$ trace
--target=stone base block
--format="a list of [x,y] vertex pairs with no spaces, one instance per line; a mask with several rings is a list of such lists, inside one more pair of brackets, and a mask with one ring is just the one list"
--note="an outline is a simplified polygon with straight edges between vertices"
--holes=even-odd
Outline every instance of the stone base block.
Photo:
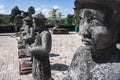
[[18,44],[18,49],[25,49],[25,46],[21,43],[22,44]]
[[20,49],[18,52],[18,58],[24,58],[29,57],[31,56],[27,56],[25,53],[25,49]]
[[23,60],[19,62],[19,69],[20,75],[23,75],[27,74],[32,73],[32,62],[29,60]]
[[18,44],[21,44],[22,42],[22,40],[20,38],[18,41]]

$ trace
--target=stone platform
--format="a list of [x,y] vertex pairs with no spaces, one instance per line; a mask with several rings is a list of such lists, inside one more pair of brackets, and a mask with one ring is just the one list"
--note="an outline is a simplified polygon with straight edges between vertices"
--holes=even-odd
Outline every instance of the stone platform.
[[[65,35],[64,34],[56,35],[52,34],[52,51],[50,53],[50,61],[52,73],[52,78],[53,76],[54,80],[62,80],[63,76],[67,73],[67,70],[69,66],[72,59],[74,53],[79,46],[80,44],[80,36],[78,34],[74,33],[70,33]],[[12,37],[10,36],[14,34],[1,34],[0,32],[0,80],[33,80],[32,78],[32,74],[24,75],[19,75],[19,61],[22,59],[18,59],[18,50],[17,45],[18,45],[17,43],[18,37]]]

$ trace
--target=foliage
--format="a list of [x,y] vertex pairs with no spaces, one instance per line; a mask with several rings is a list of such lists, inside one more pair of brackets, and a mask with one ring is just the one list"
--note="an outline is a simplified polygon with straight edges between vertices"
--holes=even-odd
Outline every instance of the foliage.
[[60,12],[56,15],[58,15],[58,20],[61,20],[62,18],[62,16],[65,16]]
[[11,18],[10,17],[12,16],[8,15],[0,14],[0,25],[4,25],[4,24],[8,25],[12,25],[14,23],[11,22]]
[[50,17],[49,17],[52,21],[55,25],[57,21],[57,14],[58,8],[54,9],[53,7],[49,12]]
[[[49,11],[49,17],[46,22],[46,24],[67,24],[65,25],[70,24],[72,24],[70,25],[74,24],[78,25],[79,23],[79,18],[78,15],[79,17],[79,12],[76,11],[76,15],[74,16],[73,14],[69,14],[65,17],[63,18],[64,15],[60,12],[57,11],[60,9],[56,8],[57,9],[53,8]],[[19,14],[23,13],[24,17],[25,16],[31,15],[35,13],[35,11],[34,7],[30,6],[27,11],[27,12],[20,10],[19,10],[18,6],[16,6],[11,10],[11,14],[10,15],[6,15],[0,14],[0,25],[5,24],[13,24],[14,23],[14,19],[17,14]]]
[[74,20],[76,26],[80,25],[79,24],[79,20],[80,22],[79,17],[79,12],[80,14],[79,10],[76,10],[75,13],[75,20],[74,18],[75,22]]
[[15,6],[12,10],[10,16],[11,14],[11,21],[14,22],[14,19],[17,14],[21,14],[21,10],[19,10],[18,6]]
[[72,14],[68,14],[66,18],[66,23],[68,24],[72,24],[70,25],[74,24],[74,15]]
[[74,21],[75,18],[73,14],[68,14],[67,17],[63,18],[61,17],[64,16],[60,11],[57,15],[57,10],[53,10],[53,8],[50,12],[50,16],[46,23],[47,24],[67,24],[65,25],[70,24],[71,24],[71,25],[75,23],[75,19]]
[[31,6],[27,9],[29,10],[27,11],[29,15],[30,16],[35,13],[35,10],[33,6]]

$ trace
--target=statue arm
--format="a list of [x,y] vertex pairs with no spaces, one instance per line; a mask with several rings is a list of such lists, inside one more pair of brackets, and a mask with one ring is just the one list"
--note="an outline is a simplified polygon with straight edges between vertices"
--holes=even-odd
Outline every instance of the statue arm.
[[25,30],[21,32],[21,34],[26,35],[26,31]]
[[45,54],[46,52],[46,54],[50,52],[51,50],[51,35],[47,33],[48,34],[43,34],[41,41],[42,39],[41,43],[42,41],[42,45],[40,46],[36,46],[30,49],[30,51],[33,55],[36,54],[36,55],[39,54],[37,55],[41,54]]
[[29,41],[32,39],[33,39],[34,35],[34,31],[32,27],[30,30],[30,35],[28,32],[23,38],[24,40]]
[[24,31],[24,26],[22,24],[22,27],[20,29],[21,32]]
[[25,27],[23,32],[22,30],[21,34],[25,35],[23,36],[27,35],[28,31],[28,28],[30,27],[26,26]]

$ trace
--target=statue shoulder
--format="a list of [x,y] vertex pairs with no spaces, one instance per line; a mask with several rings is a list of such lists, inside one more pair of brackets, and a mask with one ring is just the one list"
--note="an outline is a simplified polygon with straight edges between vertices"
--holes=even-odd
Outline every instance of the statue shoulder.
[[43,35],[50,36],[51,35],[49,31],[46,30],[41,33]]
[[[85,60],[84,59],[85,53],[86,55],[86,51],[81,45],[76,51],[73,57],[72,62],[80,62],[81,64],[81,61]],[[76,60],[77,60],[78,61],[76,61]],[[77,64],[78,64],[79,63],[77,63]]]
[[81,46],[76,50],[75,54],[78,54],[82,56],[82,54],[85,54],[86,50],[86,48],[85,50],[83,46]]

